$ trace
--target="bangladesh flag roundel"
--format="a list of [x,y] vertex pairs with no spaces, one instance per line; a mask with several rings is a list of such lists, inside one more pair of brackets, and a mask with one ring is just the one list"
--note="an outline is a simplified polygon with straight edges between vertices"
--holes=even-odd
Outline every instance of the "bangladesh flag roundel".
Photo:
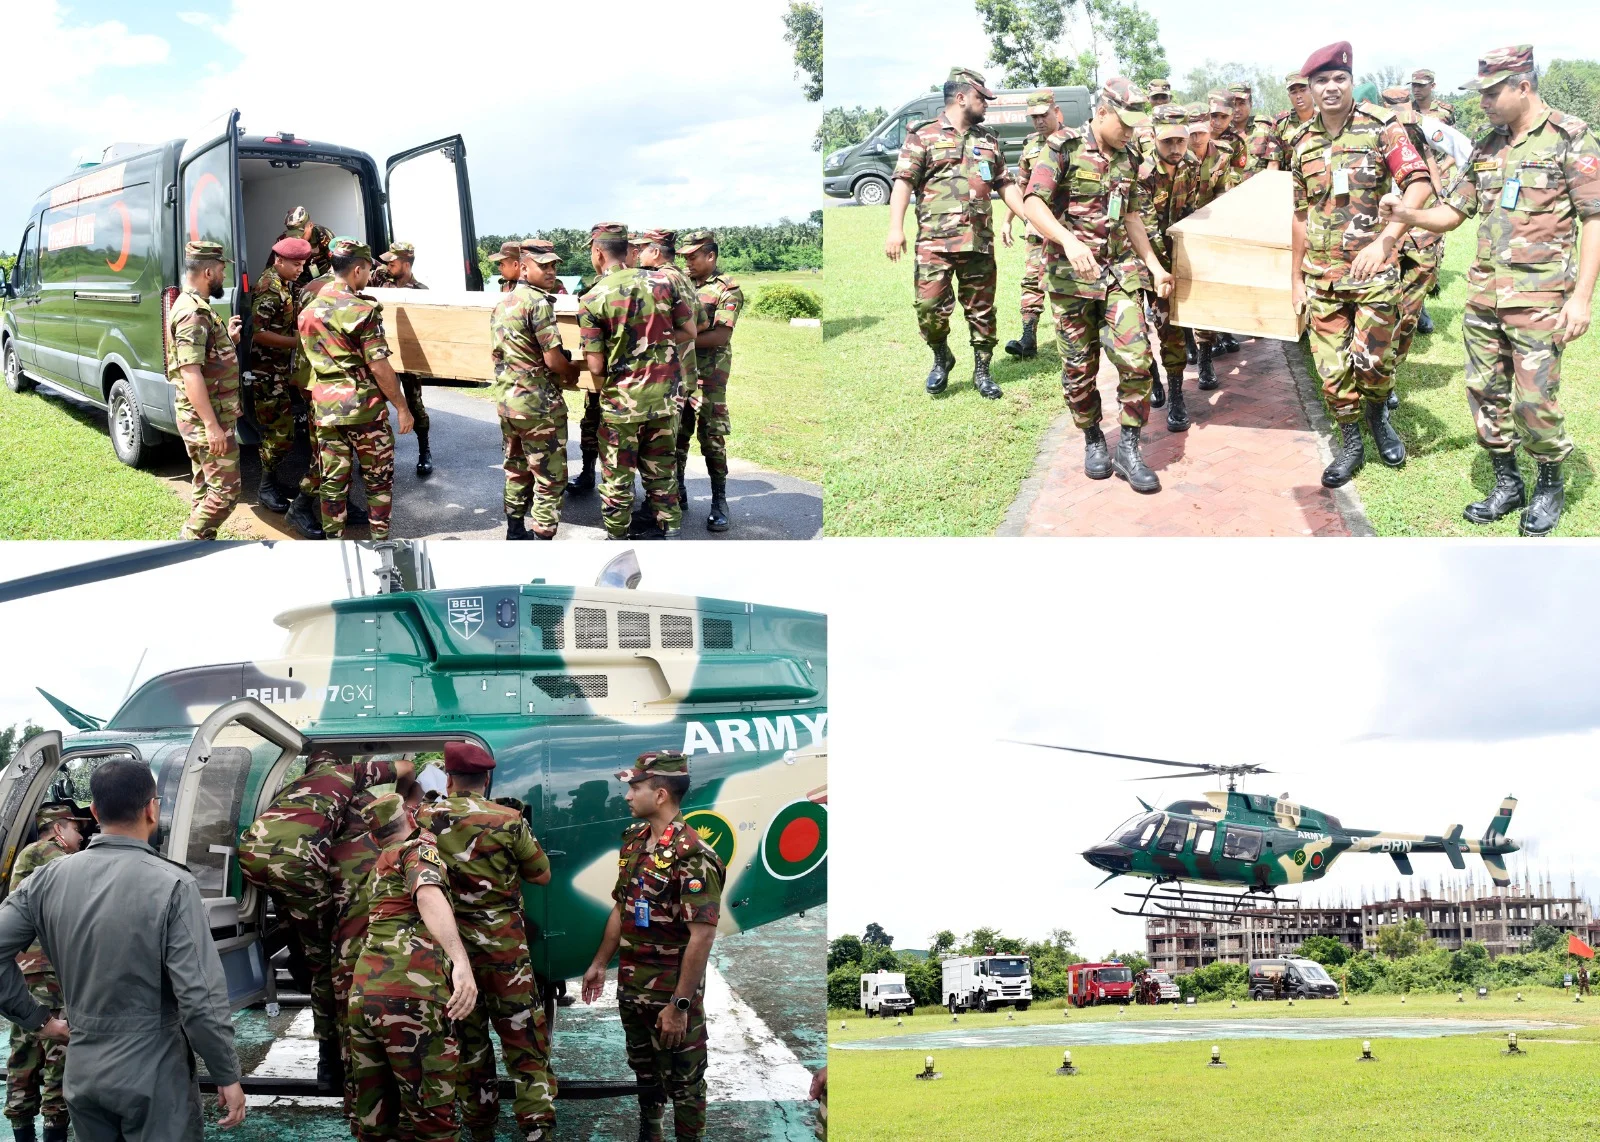
[[827,811],[824,805],[802,799],[790,803],[777,811],[761,842],[763,863],[771,875],[780,880],[798,879],[814,870],[825,860],[827,851]]

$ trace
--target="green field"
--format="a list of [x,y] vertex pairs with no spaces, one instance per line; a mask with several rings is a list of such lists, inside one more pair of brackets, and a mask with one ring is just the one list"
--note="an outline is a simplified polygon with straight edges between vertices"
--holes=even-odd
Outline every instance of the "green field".
[[[1587,1136],[1600,1126],[1600,1001],[1576,1005],[1555,990],[1534,988],[1516,1005],[1511,991],[1460,1004],[1449,996],[1356,996],[1348,1007],[1335,1003],[1207,1003],[1188,1008],[1073,1009],[1064,1021],[1245,1017],[1289,1021],[1301,1015],[1350,1018],[1350,1039],[1219,1041],[1227,1069],[1208,1069],[1210,1041],[1072,1048],[1077,1077],[1057,1077],[1061,1047],[949,1049],[934,1053],[942,1079],[928,1084],[915,1079],[924,1051],[830,1051],[830,1120],[835,1139],[1059,1139],[1228,1140],[1264,1129],[1283,1137],[1387,1139],[1481,1138],[1550,1139]],[[1506,1058],[1499,1035],[1468,1035],[1439,1039],[1371,1039],[1377,1063],[1358,1063],[1363,1015],[1543,1019],[1581,1026],[1519,1033],[1526,1057]],[[948,1013],[929,1007],[898,1028],[852,1013],[830,1012],[830,1042],[950,1026]],[[1015,1016],[1016,1023],[1063,1022],[1059,1003]],[[1007,1023],[1005,1013],[962,1015],[963,1028]]]

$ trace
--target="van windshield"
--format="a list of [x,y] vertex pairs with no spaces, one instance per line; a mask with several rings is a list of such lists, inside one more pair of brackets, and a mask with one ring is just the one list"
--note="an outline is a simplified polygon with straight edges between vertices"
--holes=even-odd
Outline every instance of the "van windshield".
[[994,976],[1016,977],[1027,974],[1029,961],[1025,958],[997,958],[988,961],[989,973]]
[[1297,962],[1293,965],[1295,970],[1304,979],[1311,982],[1331,982],[1331,978],[1320,964],[1313,961]]
[[1096,977],[1100,982],[1109,983],[1130,982],[1132,978],[1131,968],[1126,967],[1100,968],[1096,973]]
[[905,988],[900,983],[886,983],[878,985],[878,993],[881,995],[893,995],[905,993]]

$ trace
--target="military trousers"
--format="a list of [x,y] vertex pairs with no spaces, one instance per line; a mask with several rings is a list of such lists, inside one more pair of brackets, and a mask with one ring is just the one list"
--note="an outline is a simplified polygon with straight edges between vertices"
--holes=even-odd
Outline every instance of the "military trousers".
[[257,451],[262,475],[269,475],[292,448],[294,439],[294,413],[292,399],[294,388],[286,374],[254,372],[251,387],[255,418],[261,440]]
[[619,1011],[625,1037],[627,1060],[642,1089],[639,1096],[641,1119],[652,1140],[662,1140],[665,1103],[673,1103],[675,1137],[681,1142],[701,1139],[705,1136],[707,1047],[708,1040],[701,993],[693,996],[683,1039],[677,1047],[667,1047],[661,1044],[656,1022],[668,1003],[644,996],[620,994]]
[[220,454],[211,452],[203,422],[186,401],[178,401],[176,411],[178,428],[191,464],[193,494],[191,511],[180,533],[180,538],[191,540],[217,539],[219,529],[237,505],[241,488],[240,461],[236,425],[240,410],[239,398],[233,397],[213,401],[213,411],[226,432],[226,446]]
[[1021,318],[1024,323],[1039,320],[1043,312],[1046,294],[1043,280],[1045,263],[1043,239],[1030,235],[1026,239],[1027,244],[1024,269],[1021,281]]
[[1520,439],[1528,455],[1541,462],[1560,462],[1572,451],[1573,443],[1565,428],[1565,418],[1558,399],[1563,346],[1554,338],[1559,305],[1494,309],[1468,303],[1462,321],[1466,360],[1466,388],[1480,443],[1488,452],[1512,452]]
[[443,1003],[434,1000],[383,995],[365,996],[358,985],[351,993],[348,1016],[352,1079],[356,1100],[353,1127],[357,1139],[366,1142],[402,1137],[419,1142],[456,1142],[459,1132],[455,1106],[459,1053]]
[[1329,412],[1338,423],[1354,423],[1361,418],[1361,400],[1385,401],[1393,386],[1394,342],[1400,307],[1400,279],[1397,265],[1386,269],[1361,289],[1321,289],[1308,282],[1307,295],[1311,350]]
[[632,515],[634,474],[638,475],[644,486],[647,503],[662,529],[680,528],[682,511],[678,499],[674,466],[678,416],[674,410],[647,421],[615,422],[605,418],[600,425],[601,504],[605,530],[612,537],[626,537]]
[[[14,1124],[33,1124],[35,1117],[41,1114],[48,1125],[66,1125],[69,1115],[62,1088],[67,1045],[12,1025],[6,1080],[5,1117]],[[59,1015],[63,1006],[58,986],[51,977],[28,980],[29,990],[35,1000]]]
[[428,433],[430,426],[429,416],[423,400],[421,379],[415,375],[408,373],[399,373],[397,377],[400,381],[403,395],[414,422],[414,430],[420,433]]
[[518,1128],[525,1133],[554,1123],[557,1084],[549,1065],[550,1041],[549,1028],[528,959],[524,954],[516,963],[474,964],[474,976],[479,988],[479,1001],[471,1014],[458,1025],[461,1070],[458,1094],[463,1106],[463,1121],[478,1141],[493,1142],[499,1106],[499,1087],[490,1035],[491,1025],[500,1041],[506,1071],[515,1088],[513,1109]]
[[558,528],[567,479],[567,416],[564,402],[556,401],[553,415],[540,418],[501,418],[505,478],[504,509],[507,518],[528,518],[532,532],[542,537],[554,537]]
[[725,382],[712,386],[702,386],[684,406],[677,433],[676,456],[678,466],[686,465],[692,439],[698,439],[709,477],[725,480],[728,472],[726,438],[730,430]]
[[920,244],[916,247],[915,286],[915,311],[922,338],[931,345],[947,341],[951,316],[958,298],[968,325],[970,343],[974,349],[992,349],[997,340],[995,302],[997,271],[993,253],[945,253]]
[[319,1040],[337,1041],[339,1035],[335,1014],[335,952],[333,940],[335,918],[327,896],[288,894],[278,887],[268,889],[280,922],[285,922],[301,946],[311,978],[310,994],[314,1037]]
[[1103,300],[1051,292],[1050,301],[1055,314],[1057,343],[1062,360],[1062,382],[1065,399],[1079,430],[1100,424],[1103,403],[1096,383],[1102,347],[1119,374],[1118,395],[1121,425],[1141,428],[1149,418],[1152,358],[1140,294],[1110,285]]
[[583,460],[586,465],[593,463],[599,454],[599,431],[602,418],[602,412],[599,392],[584,391],[584,410],[580,422],[580,449]]
[[1414,259],[1402,253],[1399,262],[1401,274],[1400,291],[1400,315],[1394,338],[1393,359],[1395,372],[1408,355],[1427,298],[1438,281],[1437,258]]
[[360,424],[320,425],[316,427],[316,444],[320,457],[321,522],[326,536],[329,540],[343,538],[355,463],[359,460],[370,520],[370,537],[375,540],[388,538],[394,473],[394,435],[385,412],[376,420]]
[[1169,381],[1175,376],[1181,378],[1187,363],[1187,349],[1185,339],[1185,327],[1175,325],[1171,319],[1171,298],[1161,298],[1152,291],[1149,295],[1151,313],[1154,319],[1161,367]]

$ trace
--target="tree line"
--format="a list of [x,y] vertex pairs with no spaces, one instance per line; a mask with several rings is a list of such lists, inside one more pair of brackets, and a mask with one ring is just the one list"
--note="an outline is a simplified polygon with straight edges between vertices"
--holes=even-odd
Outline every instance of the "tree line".
[[[772,225],[712,227],[717,236],[720,268],[731,273],[822,269],[822,213],[819,209],[800,222],[784,218]],[[537,237],[549,240],[562,259],[558,273],[588,278],[594,273],[590,259],[590,232],[586,229],[555,228],[523,233],[481,235],[478,242],[480,266],[486,282],[496,275],[497,269],[489,260],[505,242]]]

